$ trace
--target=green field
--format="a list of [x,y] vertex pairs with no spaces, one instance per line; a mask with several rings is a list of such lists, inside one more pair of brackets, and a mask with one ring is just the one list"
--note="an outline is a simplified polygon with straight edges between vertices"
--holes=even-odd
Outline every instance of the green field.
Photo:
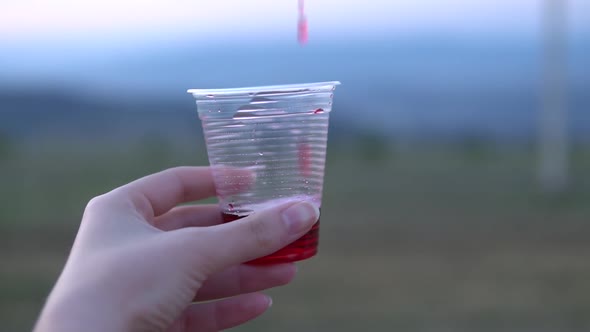
[[[528,149],[502,149],[444,146],[394,148],[332,145],[329,152],[323,204],[320,255],[300,264],[299,276],[292,285],[270,291],[274,299],[273,308],[260,319],[236,330],[241,331],[394,331],[590,331],[590,153],[578,148],[572,156],[573,184],[568,192],[556,196],[538,193],[534,175],[535,157]],[[206,164],[202,149],[166,143],[127,145],[97,145],[66,140],[10,149],[0,160],[0,231],[2,235],[0,281],[0,331],[28,331],[65,260],[85,204],[91,197],[140,176],[171,166]]]

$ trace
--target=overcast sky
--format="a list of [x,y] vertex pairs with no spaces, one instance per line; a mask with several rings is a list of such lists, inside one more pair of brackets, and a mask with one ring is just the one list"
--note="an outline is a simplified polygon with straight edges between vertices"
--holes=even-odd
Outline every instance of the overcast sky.
[[[84,35],[110,37],[190,34],[205,39],[244,38],[277,38],[290,37],[296,32],[297,12],[297,0],[102,0],[98,1],[82,0],[0,0],[0,38],[7,40],[74,38]],[[316,36],[329,37],[363,36],[370,34],[406,35],[424,32],[515,34],[529,35],[538,33],[541,0],[365,0],[361,1],[345,0],[306,0],[306,11],[309,21],[310,39]],[[574,32],[588,31],[590,26],[590,0],[570,0],[570,24]]]

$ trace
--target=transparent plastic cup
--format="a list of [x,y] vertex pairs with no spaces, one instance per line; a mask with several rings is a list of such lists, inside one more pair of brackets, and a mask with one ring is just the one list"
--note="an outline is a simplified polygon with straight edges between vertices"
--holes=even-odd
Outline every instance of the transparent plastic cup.
[[[230,222],[244,217],[257,210],[288,200],[304,199],[321,207],[329,118],[332,108],[333,92],[338,82],[314,83],[227,89],[194,89],[188,90],[195,98],[204,133],[209,161],[212,167],[220,208],[225,222]],[[318,252],[319,220],[312,229],[300,239],[272,254],[250,262],[254,264],[267,264],[298,261],[312,257]],[[248,170],[233,172],[227,169]]]

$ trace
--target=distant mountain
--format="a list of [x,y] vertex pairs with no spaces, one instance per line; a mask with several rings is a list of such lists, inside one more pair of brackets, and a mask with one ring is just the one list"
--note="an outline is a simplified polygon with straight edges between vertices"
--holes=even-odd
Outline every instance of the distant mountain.
[[[540,106],[540,47],[535,41],[463,40],[456,41],[420,40],[377,41],[359,43],[310,45],[304,48],[291,45],[257,45],[204,47],[180,45],[160,45],[122,54],[111,52],[102,58],[96,54],[87,57],[82,53],[71,59],[52,56],[50,60],[29,56],[23,63],[5,58],[5,63],[11,63],[0,77],[0,129],[13,135],[32,135],[47,127],[62,131],[79,130],[81,135],[90,134],[94,126],[117,127],[117,123],[127,123],[121,133],[145,130],[166,123],[173,128],[190,123],[190,131],[194,129],[196,118],[193,100],[186,92],[187,88],[203,87],[212,88],[335,80],[343,81],[335,93],[334,130],[371,132],[389,137],[456,137],[477,135],[496,140],[531,139],[535,133],[535,115]],[[568,95],[573,136],[579,139],[590,139],[590,44],[583,40],[573,46],[570,58]]]
[[[150,136],[154,136],[179,142],[190,140],[203,140],[201,126],[193,99],[189,94],[178,100],[158,98],[157,97],[134,100],[111,98],[91,98],[86,95],[68,93],[68,91],[55,90],[36,93],[32,91],[0,92],[0,138],[7,136],[16,140],[33,142],[50,138],[75,139],[101,141],[112,143],[121,140],[127,141],[141,139]],[[360,130],[353,125],[337,117],[331,122],[332,128],[330,135],[337,138],[348,137]]]

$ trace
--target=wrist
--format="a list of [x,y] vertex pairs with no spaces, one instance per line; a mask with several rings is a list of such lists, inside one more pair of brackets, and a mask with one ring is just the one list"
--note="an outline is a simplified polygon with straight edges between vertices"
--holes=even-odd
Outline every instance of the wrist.
[[62,332],[85,331],[89,332],[102,331],[122,332],[131,330],[131,321],[117,309],[117,306],[102,300],[105,296],[96,289],[92,291],[83,290],[77,291],[74,289],[61,290],[57,286],[48,299],[39,318],[35,327],[34,332],[51,332],[58,331]]

